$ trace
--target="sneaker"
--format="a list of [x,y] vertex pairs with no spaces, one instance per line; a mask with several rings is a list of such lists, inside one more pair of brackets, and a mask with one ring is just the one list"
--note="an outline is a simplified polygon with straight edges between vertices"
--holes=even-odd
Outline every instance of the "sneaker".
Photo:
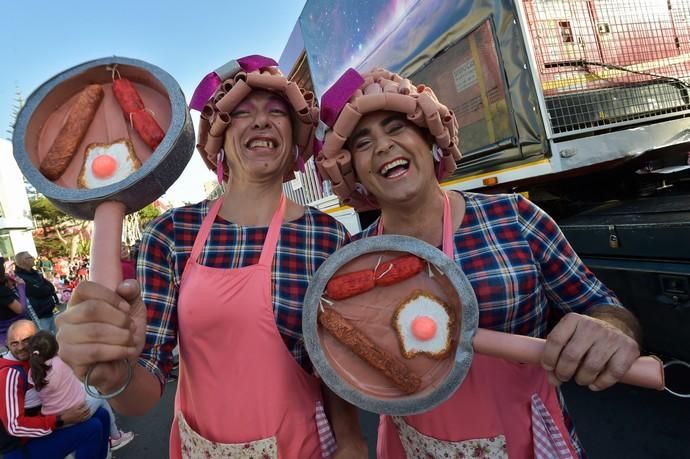
[[134,438],[134,432],[126,432],[120,431],[120,437],[116,439],[110,438],[110,449],[113,451],[117,450],[125,446],[131,442]]

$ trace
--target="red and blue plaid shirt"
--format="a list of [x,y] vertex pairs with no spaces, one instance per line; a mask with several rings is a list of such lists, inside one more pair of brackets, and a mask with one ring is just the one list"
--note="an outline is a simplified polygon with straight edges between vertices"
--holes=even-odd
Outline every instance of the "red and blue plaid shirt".
[[[454,235],[456,261],[471,283],[479,305],[479,327],[498,331],[543,338],[557,321],[569,312],[585,314],[600,306],[622,307],[615,294],[602,284],[583,263],[574,251],[553,219],[538,207],[518,194],[488,195],[462,192],[466,202],[466,211],[461,225]],[[561,396],[566,421],[577,453],[584,458],[584,454]],[[376,234],[378,220],[356,237],[366,237]]]
[[[136,276],[142,285],[142,297],[147,309],[147,322],[146,343],[139,362],[163,382],[172,368],[172,351],[177,342],[178,321],[176,308],[181,277],[203,220],[209,211],[208,200],[197,204],[170,210],[152,222],[142,238]],[[288,349],[300,365],[310,373],[312,368],[304,347],[302,336],[302,302],[311,277],[325,259],[350,239],[345,227],[328,215],[308,206],[303,217],[282,225],[273,267],[272,298],[277,327]],[[210,267],[232,269],[258,264],[268,227],[242,227],[217,216],[199,259],[201,264]]]
[[[466,201],[466,211],[461,225],[454,235],[456,261],[472,285],[480,308],[479,327],[510,333],[544,338],[550,327],[568,312],[586,314],[598,306],[621,306],[617,297],[596,278],[575,253],[555,222],[541,209],[518,194],[489,195],[470,193],[462,193]],[[361,237],[375,235],[378,220],[361,233]]]

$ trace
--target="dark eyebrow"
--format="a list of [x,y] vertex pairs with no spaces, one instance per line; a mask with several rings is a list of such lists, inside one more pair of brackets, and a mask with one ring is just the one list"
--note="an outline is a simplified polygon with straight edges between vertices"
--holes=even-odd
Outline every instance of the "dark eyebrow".
[[354,143],[359,137],[362,137],[368,135],[370,131],[368,128],[363,128],[358,130],[354,133],[354,134],[350,136],[350,143]]
[[[402,119],[402,114],[396,113],[383,119],[379,124],[384,128],[392,122],[397,120]],[[357,138],[368,135],[371,131],[367,128],[362,128],[354,133],[354,134],[350,136],[350,142],[354,142]]]

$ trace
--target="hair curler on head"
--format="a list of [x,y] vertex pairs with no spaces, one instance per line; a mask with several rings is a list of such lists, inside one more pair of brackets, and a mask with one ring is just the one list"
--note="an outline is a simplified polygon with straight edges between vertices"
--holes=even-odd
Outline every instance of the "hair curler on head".
[[[295,160],[295,168],[309,159],[313,151],[314,135],[318,121],[318,112],[313,94],[300,88],[296,83],[288,81],[278,68],[274,60],[263,56],[251,55],[227,63],[207,75],[197,87],[191,100],[190,107],[201,112],[197,148],[208,168],[215,171],[216,155],[222,147],[225,132],[232,123],[229,115],[236,106],[254,90],[267,90],[278,94],[287,102],[293,113],[293,138],[301,159]],[[286,174],[287,179],[293,174]],[[224,179],[228,178],[226,170]]]
[[439,102],[432,89],[424,85],[415,86],[411,81],[384,69],[375,69],[363,75],[349,68],[341,77],[324,95],[321,102],[321,131],[325,134],[315,143],[316,147],[317,166],[322,178],[331,180],[335,192],[342,202],[352,206],[359,210],[366,210],[378,207],[374,197],[363,194],[357,184],[351,162],[351,157],[342,153],[347,151],[347,140],[363,116],[376,111],[391,111],[403,113],[410,122],[429,132],[442,154],[440,162],[437,161],[437,179],[441,180],[452,174],[461,155],[458,145],[458,124],[455,115],[444,105]]

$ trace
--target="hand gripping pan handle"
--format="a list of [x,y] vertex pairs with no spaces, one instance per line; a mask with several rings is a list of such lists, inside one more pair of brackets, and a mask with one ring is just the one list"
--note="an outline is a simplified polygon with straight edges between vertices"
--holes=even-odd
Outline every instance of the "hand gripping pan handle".
[[[474,350],[479,353],[516,362],[540,364],[546,341],[542,339],[519,335],[508,334],[484,329],[477,329],[473,342]],[[662,362],[655,357],[649,356],[638,358],[621,380],[621,382],[641,387],[659,390],[663,390],[665,386],[664,372]]]

